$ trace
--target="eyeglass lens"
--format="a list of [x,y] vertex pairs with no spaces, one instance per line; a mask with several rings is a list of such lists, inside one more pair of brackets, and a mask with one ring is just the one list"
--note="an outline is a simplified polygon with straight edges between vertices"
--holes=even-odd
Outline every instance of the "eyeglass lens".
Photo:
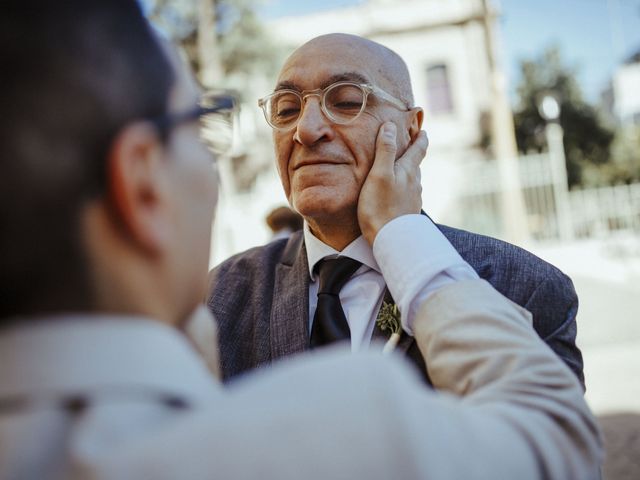
[[[356,85],[344,84],[332,86],[325,91],[322,106],[325,114],[333,121],[337,123],[348,123],[360,114],[364,107],[366,94],[362,88]],[[303,97],[298,93],[284,91],[275,93],[266,104],[268,121],[276,128],[285,128],[293,126],[297,121],[301,113]]]
[[214,96],[204,96],[201,101],[202,112],[200,116],[200,137],[204,144],[217,156],[226,155],[231,152],[234,137],[233,132],[234,114],[233,110],[224,110],[212,112],[207,112],[207,109],[219,106],[219,99]]

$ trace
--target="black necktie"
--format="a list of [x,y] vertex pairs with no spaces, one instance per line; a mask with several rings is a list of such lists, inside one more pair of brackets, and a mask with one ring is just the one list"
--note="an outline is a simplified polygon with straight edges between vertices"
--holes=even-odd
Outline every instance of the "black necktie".
[[339,292],[349,279],[362,264],[355,260],[345,257],[341,257],[333,259],[326,259],[320,262],[318,269],[319,285],[317,306],[313,321],[310,342],[310,347],[314,348],[350,338],[350,331],[339,297]]

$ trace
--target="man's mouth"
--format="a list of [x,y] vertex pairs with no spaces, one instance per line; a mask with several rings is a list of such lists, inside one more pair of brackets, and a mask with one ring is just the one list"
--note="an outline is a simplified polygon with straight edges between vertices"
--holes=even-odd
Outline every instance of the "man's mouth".
[[299,168],[310,166],[320,166],[327,165],[325,166],[339,165],[345,163],[340,161],[324,159],[311,159],[302,161],[296,163],[292,170],[301,169]]

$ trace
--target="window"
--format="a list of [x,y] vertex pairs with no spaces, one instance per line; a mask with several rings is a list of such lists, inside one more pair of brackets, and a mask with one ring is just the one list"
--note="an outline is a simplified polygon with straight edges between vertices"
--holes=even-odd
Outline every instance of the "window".
[[437,64],[427,67],[427,97],[429,112],[433,114],[445,114],[453,112],[453,104],[447,66],[443,64]]

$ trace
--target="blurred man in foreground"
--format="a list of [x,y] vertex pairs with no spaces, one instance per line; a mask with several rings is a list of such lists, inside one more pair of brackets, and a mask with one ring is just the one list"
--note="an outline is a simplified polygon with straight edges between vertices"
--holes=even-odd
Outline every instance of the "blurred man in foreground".
[[[207,96],[200,103],[198,89],[173,54],[160,46],[133,0],[72,1],[62,2],[4,2],[0,23],[0,50],[5,66],[0,93],[4,107],[0,131],[0,219],[4,229],[0,241],[0,478],[55,478],[288,478],[591,478],[601,458],[598,432],[573,375],[534,335],[528,314],[479,280],[441,279],[440,269],[421,274],[416,291],[401,299],[419,310],[410,326],[429,361],[434,384],[452,395],[434,394],[399,360],[371,352],[355,356],[336,350],[289,362],[223,390],[180,331],[203,296],[211,221],[216,199],[216,175],[211,155],[199,141],[198,120],[229,108],[229,98]],[[427,143],[419,137],[397,162],[392,125],[385,122],[376,143],[376,158],[361,198],[363,232],[383,255],[400,237],[402,222],[420,209],[420,186],[415,177]],[[402,278],[407,266],[391,258],[380,265]],[[461,269],[469,268],[453,254],[447,258]]]

